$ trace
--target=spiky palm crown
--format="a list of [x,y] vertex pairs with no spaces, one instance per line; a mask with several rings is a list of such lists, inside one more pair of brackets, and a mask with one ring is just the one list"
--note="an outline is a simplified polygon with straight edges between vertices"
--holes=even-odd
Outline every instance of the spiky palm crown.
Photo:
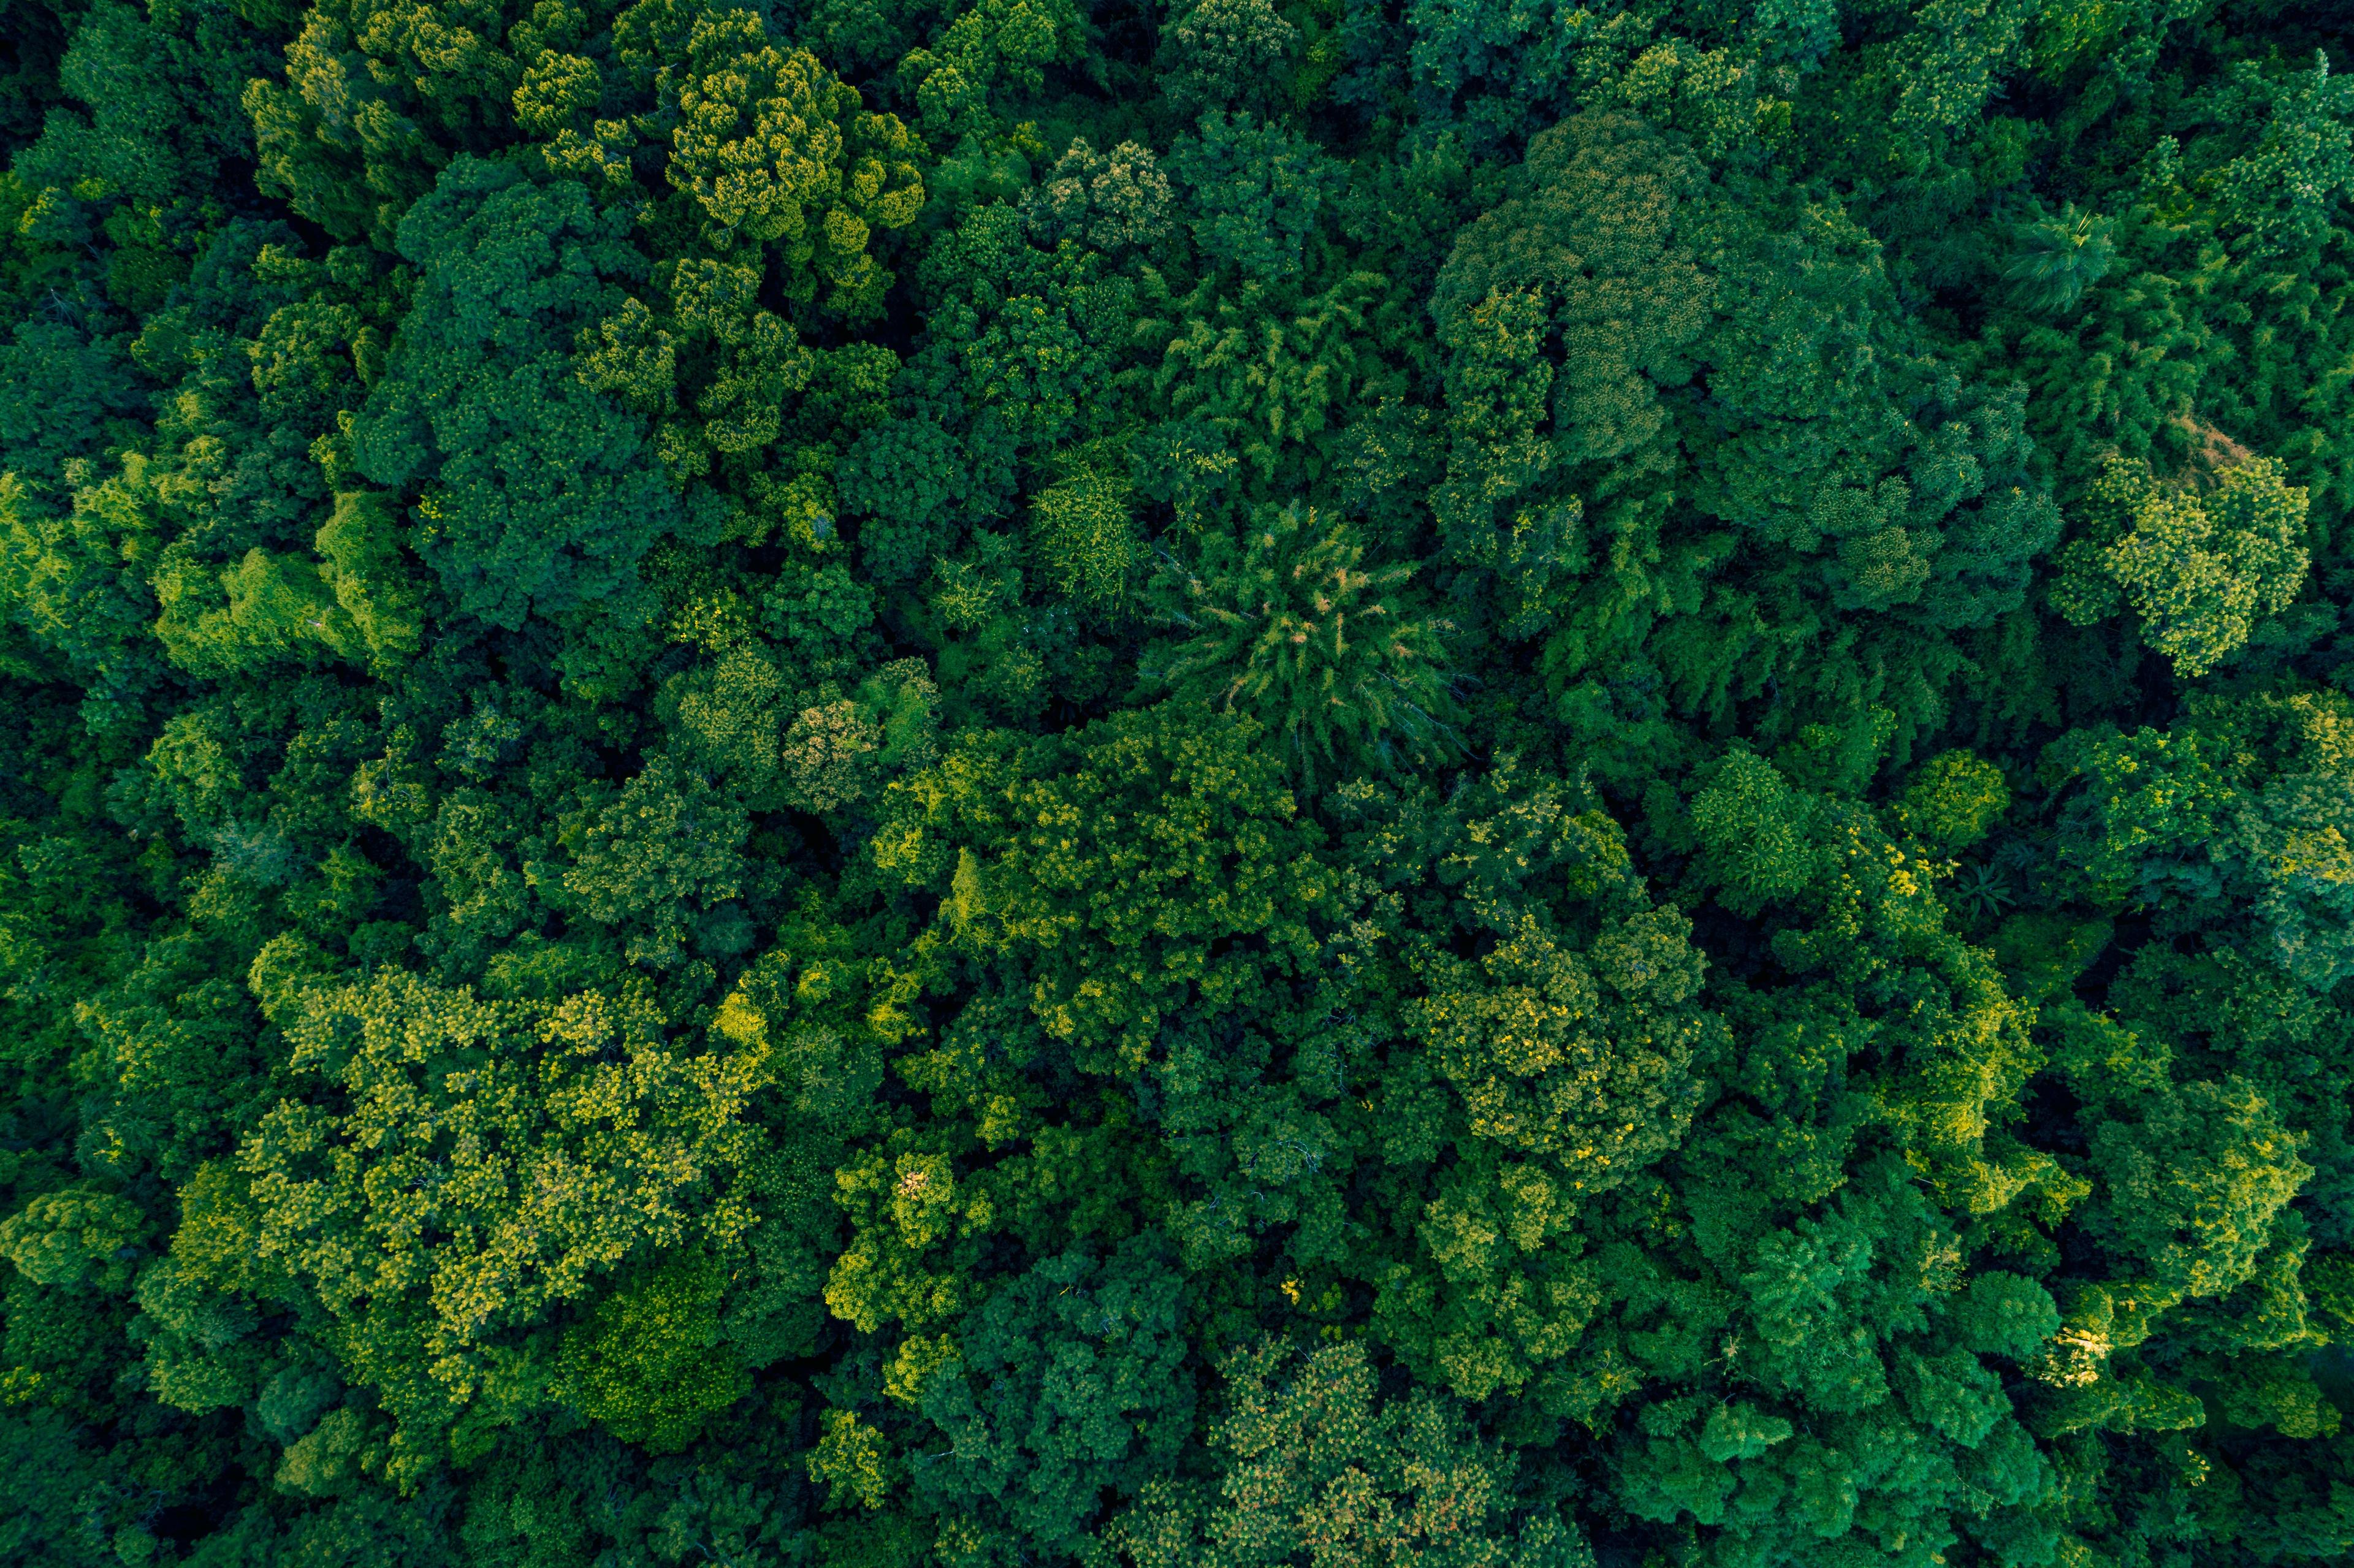
[[2073,309],[2086,291],[2106,275],[2115,258],[2112,219],[2080,210],[2070,202],[2062,211],[2020,226],[2017,231],[2017,248],[2004,272],[2017,300],[2028,309],[2063,312]]
[[1413,566],[1363,567],[1364,552],[1345,522],[1326,524],[1311,508],[1293,504],[1253,529],[1241,544],[1212,546],[1199,570],[1187,571],[1172,562],[1159,592],[1161,620],[1184,635],[1157,673],[1180,698],[1256,715],[1278,734],[1304,772],[1338,764],[1345,755],[1386,767],[1405,754],[1424,757],[1449,745],[1450,679],[1441,664],[1447,621],[1418,613],[1402,595]]

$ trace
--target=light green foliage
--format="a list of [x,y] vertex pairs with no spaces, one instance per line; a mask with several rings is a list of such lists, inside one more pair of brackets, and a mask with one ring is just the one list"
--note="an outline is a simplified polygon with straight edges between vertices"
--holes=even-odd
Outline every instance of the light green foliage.
[[1896,803],[1895,813],[1900,825],[1936,851],[1944,853],[1967,848],[1982,841],[2012,804],[2012,794],[1999,769],[1970,752],[1956,750],[1933,758],[1918,770]]
[[1128,484],[1119,477],[1087,466],[1043,493],[1034,503],[1032,524],[1034,540],[1057,586],[1073,600],[1099,614],[1119,611],[1127,599],[1143,556],[1130,508]]
[[939,1154],[908,1151],[891,1159],[872,1153],[836,1171],[836,1200],[848,1212],[854,1238],[833,1263],[824,1290],[825,1304],[832,1314],[869,1334],[895,1319],[915,1332],[929,1330],[950,1319],[967,1304],[961,1277],[996,1214],[989,1192],[959,1184],[949,1162]]
[[2093,492],[2096,532],[2063,551],[2055,600],[2069,620],[2085,625],[2116,611],[2118,597],[2140,618],[2143,637],[2189,675],[2202,674],[2244,645],[2259,619],[2284,610],[2302,588],[2310,558],[2303,542],[2307,503],[2306,492],[2285,484],[2279,464],[2260,459],[2221,470],[2211,496],[2158,483],[2146,465],[2113,458]]
[[1471,1134],[1560,1170],[1568,1191],[1550,1199],[1531,1191],[1523,1199],[1538,1210],[1618,1185],[1678,1141],[1691,1094],[1688,1069],[1698,1021],[1675,1019],[1672,1011],[1697,992],[1702,962],[1688,943],[1689,927],[1673,911],[1661,908],[1607,924],[1585,956],[1564,951],[1533,919],[1527,919],[1477,966],[1434,960],[1430,996],[1409,1011],[1409,1024],[1462,1097]]
[[850,1411],[837,1410],[826,1412],[824,1436],[811,1452],[808,1469],[811,1478],[829,1485],[832,1505],[839,1509],[854,1499],[870,1510],[882,1508],[896,1478],[888,1463],[888,1450],[879,1435]]
[[140,569],[153,561],[157,550],[143,499],[146,467],[134,460],[117,476],[76,490],[67,508],[43,504],[14,473],[0,478],[0,527],[6,529],[5,592],[11,620],[34,642],[100,689],[119,684],[154,653],[138,640],[136,627],[152,620],[153,595]]
[[1280,765],[1248,719],[1200,726],[1165,704],[1080,734],[1067,768],[1027,767],[1007,734],[981,735],[950,747],[936,767],[891,787],[872,854],[885,874],[949,893],[940,909],[941,936],[977,953],[1002,952],[1035,965],[1030,1001],[1047,1032],[1094,1053],[1116,1046],[1119,1059],[1141,1060],[1166,1014],[1179,1008],[1238,1006],[1259,991],[1263,967],[1278,969],[1311,952],[1306,914],[1323,895],[1313,824],[1302,821]]
[[624,1440],[646,1443],[655,1452],[683,1448],[707,1415],[734,1403],[749,1386],[744,1369],[718,1341],[722,1279],[710,1258],[683,1252],[639,1273],[597,1306],[590,1318],[567,1334],[559,1373],[564,1393],[584,1414],[599,1420]]
[[[346,242],[365,237],[387,249],[403,210],[427,189],[447,155],[410,115],[440,109],[433,120],[477,118],[482,101],[471,92],[440,90],[463,80],[489,97],[496,113],[512,112],[511,94],[519,84],[514,61],[482,34],[429,6],[408,16],[365,0],[306,12],[300,35],[286,47],[284,83],[260,77],[247,86],[242,106],[252,123],[264,181],[296,211]],[[393,94],[365,98],[355,112],[347,106],[355,76],[398,84]]]
[[[706,1211],[693,1199],[699,1185],[750,1158],[749,1132],[737,1118],[765,1076],[759,1052],[681,1051],[664,1038],[660,1017],[642,992],[578,994],[550,1004],[517,1008],[396,975],[328,990],[292,989],[273,1004],[293,1044],[293,1070],[332,1092],[314,1101],[287,1099],[260,1118],[238,1154],[260,1213],[256,1248],[307,1282],[328,1314],[382,1337],[383,1352],[353,1366],[393,1410],[428,1433],[449,1421],[449,1405],[478,1401],[494,1414],[530,1404],[554,1369],[502,1343],[506,1330],[538,1319],[547,1305],[584,1297],[596,1273],[619,1264],[637,1248],[731,1237],[749,1218],[731,1204]],[[431,1464],[431,1453],[409,1447],[394,1470]]]
[[2105,1121],[2093,1134],[2091,1161],[2103,1187],[2096,1202],[2085,1210],[2085,1223],[2105,1243],[2147,1271],[2152,1299],[2140,1308],[2153,1313],[2179,1299],[2221,1295],[2245,1282],[2272,1238],[2273,1221],[2311,1170],[2296,1157],[2294,1139],[2248,1086],[2227,1081],[2164,1089],[2133,1110],[2133,1118]]
[[597,106],[601,85],[596,62],[576,56],[545,48],[526,67],[512,98],[518,126],[530,134],[550,138],[573,127],[579,114]]
[[2195,728],[2178,735],[2145,729],[2131,736],[2063,741],[2052,760],[2087,781],[2071,813],[2081,826],[2064,853],[2093,879],[2096,889],[2113,897],[2133,888],[2137,877],[2146,888],[2178,872],[2196,876],[2197,850],[2211,841],[2220,817],[2230,809],[2229,780],[2219,773],[2203,737]]
[[137,1208],[115,1193],[88,1190],[42,1194],[0,1225],[0,1253],[27,1278],[39,1285],[120,1290],[128,1282],[146,1224]]
[[319,571],[370,660],[380,663],[398,661],[419,651],[422,641],[421,592],[407,565],[394,515],[384,497],[367,492],[337,496],[334,511],[315,536],[315,549],[323,561]]
[[1221,1366],[1225,1400],[1209,1438],[1223,1462],[1214,1494],[1203,1499],[1182,1482],[1153,1482],[1136,1509],[1116,1520],[1109,1537],[1137,1568],[1172,1568],[1196,1562],[1234,1568],[1289,1563],[1299,1553],[1363,1556],[1411,1568],[1582,1568],[1594,1559],[1585,1542],[1549,1507],[1515,1508],[1512,1456],[1466,1433],[1459,1407],[1421,1393],[1405,1401],[1384,1401],[1362,1345],[1327,1346],[1308,1351],[1272,1339],[1230,1353]]
[[787,293],[801,298],[822,279],[838,308],[871,312],[885,282],[867,249],[872,228],[896,228],[912,222],[925,197],[909,136],[895,117],[861,112],[859,96],[804,50],[780,51],[753,12],[722,9],[700,16],[690,33],[668,171],[672,184],[692,196],[705,216],[706,238],[724,249],[736,240],[779,246]]
[[[1392,1133],[1390,1160],[1429,1161],[1443,1138],[1454,1144],[1455,1162],[1435,1181],[1435,1197],[1407,1220],[1416,1243],[1410,1259],[1378,1268],[1374,1323],[1413,1366],[1470,1400],[1504,1389],[1559,1409],[1573,1397],[1575,1351],[1601,1299],[1591,1261],[1582,1259],[1576,1224],[1593,1200],[1625,1185],[1680,1141],[1701,1091],[1693,1066],[1718,1044],[1714,1022],[1692,1005],[1706,968],[1678,910],[1655,905],[1633,869],[1621,832],[1586,790],[1511,765],[1453,800],[1431,842],[1439,881],[1460,886],[1454,919],[1422,936],[1404,954],[1415,979],[1400,1021],[1416,1050],[1394,1070],[1392,1116],[1435,1118]],[[1476,964],[1456,956],[1468,938],[1487,951]]]
[[154,632],[175,664],[203,676],[304,661],[321,652],[356,663],[396,669],[420,644],[423,590],[402,546],[401,534],[387,501],[378,493],[358,492],[336,497],[333,512],[317,531],[313,558],[251,549],[231,568],[215,575],[181,545],[164,550],[152,579],[159,609]]
[[788,779],[788,799],[802,809],[824,813],[863,798],[871,790],[872,756],[881,749],[882,735],[850,701],[839,700],[803,710],[791,721],[776,758]]
[[938,755],[932,711],[939,694],[919,660],[904,660],[886,666],[862,684],[854,695],[804,709],[790,721],[777,757],[788,799],[801,809],[823,812],[869,801],[889,778],[928,765]]
[[1023,198],[1030,233],[1039,243],[1054,246],[1067,234],[1105,253],[1125,245],[1146,245],[1162,237],[1170,229],[1171,185],[1150,148],[1127,141],[1099,154],[1083,138],[1076,138],[1047,171],[1040,184]]

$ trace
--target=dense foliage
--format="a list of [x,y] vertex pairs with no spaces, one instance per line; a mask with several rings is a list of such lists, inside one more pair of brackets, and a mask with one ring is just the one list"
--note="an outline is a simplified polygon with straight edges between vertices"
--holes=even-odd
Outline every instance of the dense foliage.
[[2165,1568],[2344,1563],[2354,1547],[2354,12],[2318,0],[0,0],[0,1562],[75,1568]]

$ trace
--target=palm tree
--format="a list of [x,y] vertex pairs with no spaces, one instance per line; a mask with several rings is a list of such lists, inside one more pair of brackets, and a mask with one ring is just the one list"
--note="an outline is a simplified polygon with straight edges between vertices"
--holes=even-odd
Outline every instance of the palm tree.
[[2012,285],[2013,297],[2023,309],[2061,314],[2073,308],[2087,290],[2107,273],[2115,258],[2111,218],[2079,211],[2071,202],[2059,214],[2043,214],[2016,229],[2017,248],[2003,275]]
[[1196,571],[1168,556],[1154,588],[1158,619],[1181,635],[1156,669],[1147,671],[1182,699],[1254,715],[1280,737],[1304,776],[1350,759],[1388,769],[1402,760],[1421,762],[1453,749],[1451,679],[1440,661],[1450,622],[1418,612],[1403,591],[1415,568],[1409,565],[1363,567],[1364,549],[1345,522],[1325,524],[1314,510],[1295,503],[1252,529],[1242,542],[1214,541]]

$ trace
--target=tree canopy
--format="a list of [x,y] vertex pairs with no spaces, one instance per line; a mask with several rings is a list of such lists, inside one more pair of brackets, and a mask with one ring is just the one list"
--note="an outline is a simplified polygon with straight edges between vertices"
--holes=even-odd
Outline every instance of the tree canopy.
[[0,1565],[255,1568],[2318,1568],[2354,1557],[2354,87],[2342,3],[2255,0],[0,0]]

